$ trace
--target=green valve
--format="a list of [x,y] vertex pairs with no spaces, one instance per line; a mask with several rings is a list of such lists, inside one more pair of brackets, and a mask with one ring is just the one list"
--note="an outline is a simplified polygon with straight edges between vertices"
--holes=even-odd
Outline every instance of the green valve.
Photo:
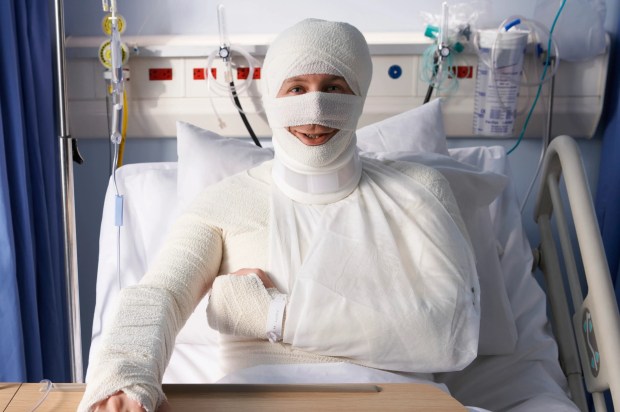
[[425,37],[431,38],[432,39],[436,39],[437,35],[439,31],[439,28],[435,26],[429,25],[427,25],[427,26],[424,33]]

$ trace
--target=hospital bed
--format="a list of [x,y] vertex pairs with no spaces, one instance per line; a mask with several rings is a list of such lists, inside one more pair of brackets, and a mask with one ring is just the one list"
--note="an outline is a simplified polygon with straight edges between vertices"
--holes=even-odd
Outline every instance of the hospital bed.
[[[526,238],[508,159],[502,147],[447,148],[439,100],[429,104],[358,130],[358,145],[364,156],[421,162],[435,167],[444,174],[453,188],[475,249],[481,286],[481,333],[478,358],[462,371],[435,375],[436,379],[448,386],[453,396],[464,404],[494,410],[528,411],[537,410],[556,411],[575,410],[569,396],[585,411],[588,407],[583,388],[584,375],[588,391],[599,392],[611,387],[616,403],[620,402],[620,337],[618,312],[578,150],[573,140],[565,136],[553,140],[544,163],[541,189],[536,206],[536,218],[541,230],[542,246],[532,249]],[[120,288],[138,282],[156,255],[174,219],[201,189],[223,178],[271,158],[272,152],[237,139],[229,139],[180,121],[177,126],[178,161],[127,165],[119,169],[108,187],[101,226],[96,305],[93,322],[91,356],[100,343],[101,333]],[[222,377],[217,361],[217,333],[207,327],[204,299],[178,336],[172,358],[164,376],[166,383],[210,383]],[[559,229],[562,249],[567,259],[573,305],[568,304],[564,292],[562,273],[550,224],[551,215],[566,221],[565,211],[555,202],[562,199],[557,183],[564,173],[589,287],[588,297],[582,298],[578,271],[571,256],[570,236],[564,227]],[[116,193],[124,197],[123,225],[119,231],[115,224]],[[549,296],[545,295],[532,273],[536,265],[544,269]],[[547,299],[554,319],[552,332],[547,316]],[[601,409],[604,405],[600,394],[594,394],[594,403]]]

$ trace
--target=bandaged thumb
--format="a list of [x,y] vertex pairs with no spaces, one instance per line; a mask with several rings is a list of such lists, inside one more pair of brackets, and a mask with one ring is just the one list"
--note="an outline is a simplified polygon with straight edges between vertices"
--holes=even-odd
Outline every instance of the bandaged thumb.
[[246,275],[236,275],[232,274],[218,276],[213,283],[206,312],[209,326],[223,334],[235,335],[266,339],[266,327],[270,305],[276,296],[281,294],[274,288],[266,289],[258,276],[254,273]]

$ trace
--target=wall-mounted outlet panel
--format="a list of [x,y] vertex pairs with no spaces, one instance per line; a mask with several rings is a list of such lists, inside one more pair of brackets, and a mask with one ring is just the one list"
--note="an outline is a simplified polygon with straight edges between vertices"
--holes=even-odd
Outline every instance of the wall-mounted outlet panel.
[[134,58],[129,60],[129,65],[131,72],[131,91],[133,99],[157,99],[181,97],[185,97],[185,59],[177,58]]
[[[211,63],[216,72],[215,91],[209,89],[206,78],[206,68],[210,51],[217,47],[217,38],[212,39],[213,44],[194,41],[184,44],[182,39],[157,38],[124,39],[135,46],[128,65],[131,72],[131,81],[127,82],[129,123],[128,135],[139,137],[163,137],[176,135],[176,120],[186,120],[224,135],[237,137],[248,135],[229,96],[229,80],[234,80],[244,110],[256,132],[264,137],[271,134],[261,106],[260,93],[263,72],[256,70],[250,89],[243,90],[250,77],[249,64],[242,55],[233,56],[231,76],[227,76],[224,63],[218,57]],[[428,89],[424,71],[429,68],[422,56],[430,44],[423,36],[397,34],[375,35],[367,35],[373,62],[373,77],[359,126],[363,126],[398,114],[421,105]],[[609,53],[581,62],[560,62],[555,81],[552,135],[567,134],[577,137],[592,137],[601,118]],[[96,58],[99,43],[93,40],[70,38],[68,43],[69,69],[69,112],[73,135],[77,137],[103,137],[107,135],[106,93],[103,69]],[[473,111],[478,55],[461,53],[452,56],[453,85],[447,84],[433,91],[432,97],[443,97],[444,127],[447,135],[453,137],[473,137]],[[542,70],[539,62],[529,53],[525,58],[523,83],[520,88],[515,130],[519,131],[538,88],[525,83],[536,83]],[[526,137],[540,137],[545,127],[549,100],[549,88],[547,84],[542,88],[541,97],[528,126]],[[257,67],[262,69],[262,61],[268,42],[264,37],[249,36],[248,41],[258,41],[241,45],[258,60]],[[227,125],[220,129],[220,119]]]

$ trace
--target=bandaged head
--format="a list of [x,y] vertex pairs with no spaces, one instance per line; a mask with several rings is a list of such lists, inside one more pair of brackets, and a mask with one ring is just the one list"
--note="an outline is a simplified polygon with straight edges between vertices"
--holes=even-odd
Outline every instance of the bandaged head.
[[[330,203],[349,195],[358,184],[361,173],[361,164],[357,155],[355,132],[372,76],[372,64],[367,44],[362,34],[354,27],[345,23],[307,19],[286,30],[276,38],[269,48],[263,67],[263,100],[268,120],[273,132],[273,141],[275,153],[273,178],[279,188],[291,199],[305,203]],[[293,77],[310,74],[325,74],[343,77],[355,95],[314,91],[295,96],[277,97],[284,81]],[[325,144],[314,146],[306,145],[288,131],[289,127],[314,124],[340,130]]]

